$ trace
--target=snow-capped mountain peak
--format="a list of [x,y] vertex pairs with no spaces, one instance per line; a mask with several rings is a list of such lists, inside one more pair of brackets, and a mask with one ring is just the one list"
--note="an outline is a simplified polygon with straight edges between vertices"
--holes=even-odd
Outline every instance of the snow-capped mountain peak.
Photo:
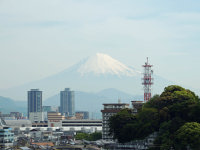
[[138,74],[140,72],[134,70],[130,68],[118,61],[119,60],[114,59],[108,55],[107,54],[97,53],[97,54],[88,58],[85,62],[81,64],[77,70],[82,76],[86,74],[91,73],[98,75],[103,74],[108,74],[120,76],[124,75],[127,76],[134,76]]

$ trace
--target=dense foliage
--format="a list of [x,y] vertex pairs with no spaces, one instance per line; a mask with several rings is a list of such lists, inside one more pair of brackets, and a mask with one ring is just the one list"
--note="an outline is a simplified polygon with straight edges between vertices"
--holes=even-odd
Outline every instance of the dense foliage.
[[[152,149],[162,149],[160,150],[174,149],[183,150],[188,148],[193,149],[198,149],[200,144],[200,133],[199,135],[200,119],[199,115],[200,113],[200,101],[198,97],[195,93],[191,91],[175,85],[173,85],[165,88],[163,93],[160,95],[155,95],[150,101],[143,105],[142,109],[138,113],[137,115],[133,115],[131,110],[126,109],[111,117],[109,125],[110,129],[110,134],[113,134],[115,139],[118,139],[118,141],[123,143],[138,139],[143,139],[152,133],[157,132],[158,134],[154,144],[157,145]],[[191,140],[195,140],[192,143]]]
[[83,140],[94,141],[98,140],[102,138],[102,133],[100,132],[95,132],[90,134],[88,133],[84,133],[80,132],[78,133],[77,133],[75,137],[77,141],[78,140]]
[[[186,123],[177,130],[175,136],[175,140],[176,148],[182,150],[186,149],[187,148],[196,149],[194,150],[199,150],[200,148],[200,124],[195,122],[189,122],[187,123]],[[179,144],[180,142],[181,144],[181,145]]]

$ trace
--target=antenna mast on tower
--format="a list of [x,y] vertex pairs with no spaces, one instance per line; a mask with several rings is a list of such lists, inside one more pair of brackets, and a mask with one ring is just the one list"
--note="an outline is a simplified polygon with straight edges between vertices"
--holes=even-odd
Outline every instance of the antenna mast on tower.
[[144,77],[142,78],[143,82],[142,83],[144,87],[144,102],[146,102],[150,100],[151,98],[151,86],[153,83],[153,77],[152,79],[153,70],[151,70],[152,64],[151,66],[148,62],[148,56],[147,59],[147,63],[146,61],[144,66],[143,64],[144,70]]

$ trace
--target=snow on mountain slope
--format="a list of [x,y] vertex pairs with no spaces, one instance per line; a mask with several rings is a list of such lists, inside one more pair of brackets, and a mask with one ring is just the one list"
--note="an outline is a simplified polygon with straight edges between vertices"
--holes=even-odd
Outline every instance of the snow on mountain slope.
[[[43,100],[44,99],[51,96],[68,87],[76,91],[92,92],[96,92],[100,91],[104,89],[113,88],[118,89],[127,93],[134,95],[142,95],[143,91],[141,81],[142,74],[134,68],[128,67],[120,62],[105,54],[100,54],[96,54],[96,55],[83,60],[76,64],[60,72],[42,79],[35,81],[19,86],[4,90],[0,90],[0,95],[13,98],[13,99],[26,100],[27,98],[27,91],[34,88],[38,88],[44,92]],[[164,87],[170,84],[168,80],[158,77],[154,75],[155,83],[153,86],[155,93],[160,93]]]
[[108,55],[100,53],[95,54],[97,55],[88,58],[84,63],[80,64],[79,68],[77,70],[83,77],[85,74],[92,73],[96,75],[109,74],[113,75],[122,76],[122,75],[132,77],[130,76],[135,76],[139,74],[139,71],[134,71],[134,70],[130,68],[118,61],[114,59]]

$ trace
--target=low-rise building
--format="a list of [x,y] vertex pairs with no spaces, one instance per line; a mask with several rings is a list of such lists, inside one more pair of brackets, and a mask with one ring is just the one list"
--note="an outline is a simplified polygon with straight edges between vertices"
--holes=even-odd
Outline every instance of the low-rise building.
[[12,131],[12,128],[11,128],[7,126],[6,126],[5,122],[1,117],[0,119],[0,148],[3,148],[12,146],[14,141],[14,133],[10,132]]
[[23,114],[19,112],[10,112],[10,116],[12,117],[15,117],[15,119],[22,119],[23,118]]
[[48,112],[48,126],[51,127],[61,127],[62,126],[62,122],[61,121],[65,119],[65,116],[61,115],[61,113],[57,112]]
[[48,121],[42,121],[38,122],[36,121],[37,122],[32,122],[32,127],[48,127]]
[[156,140],[157,134],[158,136],[157,132],[155,132],[151,134],[142,140],[135,140],[130,142],[124,143],[104,143],[104,149],[115,150],[131,150],[129,149],[138,150],[146,150],[152,147],[154,147],[154,143],[153,145],[155,138]]
[[31,121],[30,120],[26,120],[22,119],[24,120],[5,120],[6,124],[10,127],[14,128],[19,127],[31,127],[32,125]]
[[102,120],[62,120],[62,127],[102,127]]
[[87,111],[76,111],[75,116],[77,119],[89,119],[89,112]]
[[11,120],[15,119],[15,117],[10,115],[11,114],[1,114],[1,117],[5,120]]
[[32,122],[37,122],[44,121],[44,113],[42,112],[30,112],[29,115],[29,120]]
[[24,118],[22,113],[18,112],[10,112],[10,114],[4,114],[0,112],[0,115],[3,119],[8,120],[21,119],[23,119]]
[[48,120],[58,120],[58,121],[66,119],[64,118],[66,117],[60,114],[62,113],[56,112],[48,112]]
[[48,150],[48,147],[47,146],[53,147],[54,146],[53,142],[39,142],[37,143],[31,143],[31,145],[36,145],[41,147],[42,146],[47,147]]
[[70,127],[68,128],[73,127],[79,127],[81,129],[83,127],[89,127],[87,128],[95,127],[93,128],[98,127],[102,127],[102,120],[84,120],[80,119],[82,120],[59,120],[61,121],[57,120],[49,120],[48,123],[48,127]]

